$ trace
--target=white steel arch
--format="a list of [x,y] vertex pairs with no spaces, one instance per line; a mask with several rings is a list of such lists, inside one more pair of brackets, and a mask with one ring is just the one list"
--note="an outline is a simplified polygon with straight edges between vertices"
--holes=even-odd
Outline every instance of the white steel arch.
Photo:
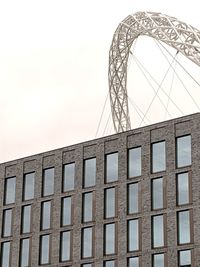
[[165,43],[174,48],[196,64],[200,66],[200,31],[191,26],[172,17],[158,13],[152,12],[138,12],[125,18],[119,25],[114,34],[109,54],[109,71],[108,75],[109,79],[109,90],[113,122],[115,131],[120,132],[131,129],[131,125],[129,113],[127,91],[127,64],[131,46],[136,38],[141,35],[145,35]]

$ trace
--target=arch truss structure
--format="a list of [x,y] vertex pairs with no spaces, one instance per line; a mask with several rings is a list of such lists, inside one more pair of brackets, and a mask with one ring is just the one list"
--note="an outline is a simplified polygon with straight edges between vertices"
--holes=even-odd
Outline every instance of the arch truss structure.
[[131,125],[129,113],[127,91],[127,64],[132,45],[135,39],[142,35],[148,36],[160,41],[161,41],[174,48],[200,67],[200,31],[191,26],[172,17],[158,13],[150,12],[138,12],[125,18],[119,25],[114,34],[109,54],[109,90],[113,122],[115,131],[120,132],[131,129]]

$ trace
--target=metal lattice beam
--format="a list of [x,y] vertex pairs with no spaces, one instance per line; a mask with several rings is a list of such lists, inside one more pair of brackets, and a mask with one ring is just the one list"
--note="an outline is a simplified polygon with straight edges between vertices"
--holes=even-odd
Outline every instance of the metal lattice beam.
[[115,132],[122,132],[131,129],[131,125],[129,113],[127,91],[127,65],[131,47],[134,41],[138,36],[143,35],[151,37],[157,40],[161,41],[174,48],[200,67],[200,31],[191,26],[172,17],[158,13],[150,12],[138,12],[125,18],[119,25],[114,34],[109,54],[109,88],[111,108]]

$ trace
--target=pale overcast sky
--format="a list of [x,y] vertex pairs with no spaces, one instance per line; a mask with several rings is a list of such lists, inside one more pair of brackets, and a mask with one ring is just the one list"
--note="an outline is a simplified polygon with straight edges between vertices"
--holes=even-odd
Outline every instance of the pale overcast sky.
[[[108,91],[108,53],[114,31],[120,22],[128,15],[140,11],[157,11],[175,17],[200,29],[199,8],[199,1],[195,0],[186,1],[174,0],[163,1],[159,0],[103,0],[99,1],[93,0],[76,0],[72,1],[66,0],[12,0],[2,0],[0,4],[0,97],[1,104],[0,115],[1,126],[0,151],[0,162],[2,162],[61,147],[95,138],[95,135],[103,105]],[[133,88],[138,88],[141,94],[130,93],[132,99],[139,97],[138,102],[144,101],[145,89],[141,85],[141,81],[138,76],[134,79],[134,68],[130,80]],[[137,45],[137,51],[138,55],[142,54],[152,66],[154,61],[149,53],[148,42],[144,37]],[[110,112],[108,105],[105,115],[106,120]],[[199,68],[194,68],[194,73],[199,75]],[[193,64],[187,61],[188,67],[193,68]],[[200,94],[197,90],[195,98],[200,98]],[[187,105],[182,97],[183,106]],[[156,66],[158,71],[160,66]]]

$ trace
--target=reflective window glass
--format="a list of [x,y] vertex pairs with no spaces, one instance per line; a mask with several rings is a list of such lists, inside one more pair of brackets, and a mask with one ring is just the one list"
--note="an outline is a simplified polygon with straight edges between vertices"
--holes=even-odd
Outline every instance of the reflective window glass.
[[64,197],[62,200],[62,221],[61,226],[63,226],[70,225],[72,222],[72,198],[70,197]]
[[137,219],[133,219],[135,220],[129,220],[128,223],[128,251],[135,251],[139,250],[139,220]]
[[186,135],[188,136],[178,137],[176,141],[177,141],[176,151],[177,155],[177,167],[181,167],[191,165],[191,135]]
[[164,219],[163,215],[157,215],[152,217],[152,230],[153,246],[154,248],[159,247],[160,247],[164,246]]
[[54,192],[54,168],[48,168],[50,169],[45,169],[43,175],[43,196],[45,196],[52,195]]
[[182,250],[184,251],[179,251],[179,267],[189,267],[193,266],[191,264],[192,261],[191,256],[191,250]]
[[158,209],[162,209],[164,207],[163,202],[163,178],[155,178],[157,179],[152,179],[152,190],[151,188],[152,196],[152,208],[153,210]]
[[21,232],[24,233],[29,233],[31,230],[31,205],[25,205],[27,206],[23,206],[22,209],[22,225],[21,225],[22,227]]
[[108,261],[104,261],[104,267],[115,267],[115,261],[114,260],[110,260]]
[[164,260],[164,254],[157,254],[153,255],[153,267],[164,267],[165,265],[165,260],[164,262],[165,258]]
[[50,242],[50,236],[48,235],[44,235],[39,238],[41,238],[40,241],[40,264],[48,264],[50,261],[50,256],[49,258],[50,254],[49,252]]
[[179,244],[184,244],[189,243],[191,242],[190,227],[190,214],[189,210],[185,211],[182,211],[178,212],[178,238]]
[[24,175],[24,183],[23,187],[24,185],[23,192],[23,200],[27,200],[35,198],[34,197],[34,189],[35,177],[35,173],[33,172],[34,173],[29,173]]
[[95,186],[96,182],[96,158],[94,158],[90,159],[84,160],[84,188],[92,186]]
[[93,193],[91,192],[87,193],[84,193],[83,196],[83,222],[88,222],[93,220]]
[[164,171],[166,168],[166,158],[165,145],[165,141],[161,141],[163,142],[160,142],[152,144],[152,171],[153,173],[161,171]]
[[8,210],[4,210],[3,213],[3,224],[2,233],[2,237],[6,237],[11,236],[12,230],[12,209],[6,209]]
[[134,184],[129,184],[128,187],[128,214],[131,214],[139,212],[139,184],[137,183],[132,183]]
[[4,201],[6,205],[9,204],[15,203],[15,198],[16,182],[16,177],[11,177],[13,178],[6,178],[5,181],[5,186],[4,197]]
[[139,147],[135,148],[129,149],[128,160],[128,174],[129,178],[139,176],[141,175],[141,147]]
[[10,242],[5,242],[1,244],[1,267],[10,267]]
[[107,182],[112,182],[118,180],[118,153],[114,153],[106,155],[106,182],[109,183]]
[[92,227],[90,227],[82,229],[82,258],[85,258],[92,257],[92,234],[93,230],[92,232]]
[[132,258],[128,258],[128,267],[139,267],[139,257],[130,257]]
[[63,166],[63,192],[65,192],[69,191],[74,190],[75,171],[75,163],[69,163],[71,164],[67,164]]
[[114,254],[115,252],[115,224],[113,223],[109,224],[106,224],[104,230],[105,231],[104,236],[105,237],[104,244],[104,249],[105,255]]
[[189,197],[189,175],[186,171],[186,173],[182,173],[177,175],[177,204],[180,205],[188,204],[190,200]]
[[65,231],[67,232],[62,232],[61,235],[61,261],[66,261],[70,260],[71,256],[71,232],[69,231]]
[[45,201],[47,202],[42,202],[41,211],[42,212],[41,217],[41,230],[49,229],[51,226],[51,201]]
[[108,218],[115,217],[115,208],[116,210],[115,204],[116,206],[115,199],[115,188],[109,188],[105,189],[105,199],[104,197],[105,201],[105,218]]
[[25,267],[30,266],[29,261],[30,261],[29,256],[30,243],[30,239],[28,238],[24,239],[21,240],[20,253],[20,267]]
[[81,267],[92,267],[92,264],[82,264]]

